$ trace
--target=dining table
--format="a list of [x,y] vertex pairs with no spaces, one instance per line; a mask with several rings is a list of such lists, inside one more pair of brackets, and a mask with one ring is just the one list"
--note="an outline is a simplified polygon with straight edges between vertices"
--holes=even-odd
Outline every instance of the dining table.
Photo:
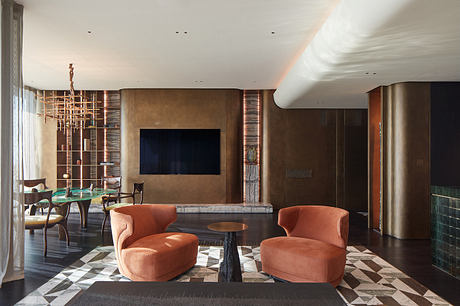
[[[80,222],[83,229],[87,228],[88,213],[90,205],[92,200],[110,194],[117,193],[117,190],[113,189],[96,188],[92,189],[86,188],[70,188],[71,194],[67,194],[66,188],[57,188],[53,189],[53,193],[52,202],[60,207],[56,208],[56,213],[64,216],[64,217],[68,215],[68,211],[71,203],[77,203],[79,209],[80,215]],[[59,239],[64,240],[65,238],[65,233],[61,231],[61,227],[59,227]],[[43,190],[33,191],[29,190],[24,193],[39,192],[43,192],[48,190]],[[31,214],[35,214],[35,208],[31,213]]]

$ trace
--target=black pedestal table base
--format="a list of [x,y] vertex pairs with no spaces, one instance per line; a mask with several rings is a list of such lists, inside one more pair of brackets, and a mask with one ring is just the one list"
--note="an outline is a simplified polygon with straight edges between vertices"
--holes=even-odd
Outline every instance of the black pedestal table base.
[[224,257],[222,262],[220,266],[219,275],[219,282],[242,282],[242,277],[239,256],[237,248],[236,237],[236,232],[225,232],[224,249]]

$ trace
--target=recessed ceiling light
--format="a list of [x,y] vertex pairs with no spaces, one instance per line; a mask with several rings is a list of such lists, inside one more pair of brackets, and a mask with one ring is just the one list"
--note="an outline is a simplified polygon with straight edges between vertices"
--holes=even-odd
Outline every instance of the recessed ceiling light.
[[187,30],[186,32],[185,30],[184,34],[188,34]]
[[272,31],[271,34],[274,35],[275,33],[275,31]]
[[179,34],[179,31],[174,32],[177,34]]
[[93,32],[90,30],[88,30],[87,33],[90,34]]

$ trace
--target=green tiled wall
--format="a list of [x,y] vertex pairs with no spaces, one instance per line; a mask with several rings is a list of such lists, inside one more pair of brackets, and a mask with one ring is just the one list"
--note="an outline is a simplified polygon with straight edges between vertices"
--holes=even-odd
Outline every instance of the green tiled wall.
[[437,186],[432,186],[431,189],[432,194],[431,199],[431,226],[432,248],[432,259],[434,265],[458,278],[460,275],[460,188]]

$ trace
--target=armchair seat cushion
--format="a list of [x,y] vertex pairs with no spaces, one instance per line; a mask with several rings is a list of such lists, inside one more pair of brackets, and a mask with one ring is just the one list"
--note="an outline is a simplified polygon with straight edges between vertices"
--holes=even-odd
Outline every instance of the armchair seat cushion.
[[294,282],[328,282],[336,286],[341,280],[343,276],[346,259],[346,250],[322,241],[298,237],[275,237],[263,241],[260,247],[262,266],[263,271],[269,274],[282,279]]
[[[25,226],[27,227],[34,226],[32,227],[39,226],[44,226],[45,225],[47,216],[45,215],[34,215],[32,216],[25,216]],[[51,214],[49,218],[48,223],[49,225],[53,225],[61,221],[64,217],[60,215]]]
[[121,251],[121,259],[124,265],[124,271],[127,277],[132,280],[143,281],[166,281],[186,271],[195,265],[197,256],[198,244],[198,239],[194,234],[166,232],[151,235],[138,239]]

